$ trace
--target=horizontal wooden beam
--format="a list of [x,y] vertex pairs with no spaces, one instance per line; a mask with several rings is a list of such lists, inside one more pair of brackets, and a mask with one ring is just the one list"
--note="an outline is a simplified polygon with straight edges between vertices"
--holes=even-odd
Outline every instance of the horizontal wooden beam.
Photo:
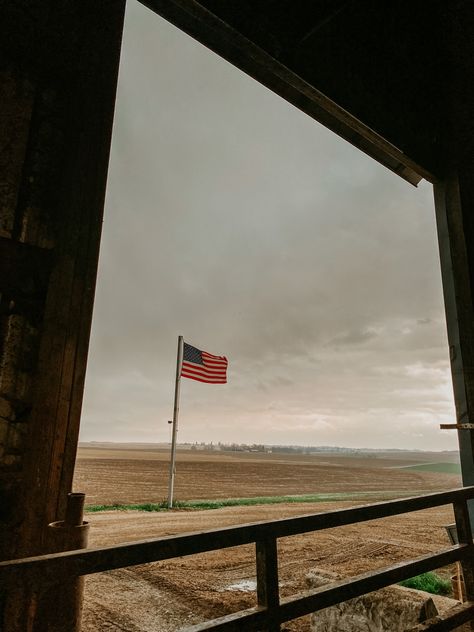
[[283,600],[280,607],[280,620],[284,622],[337,604],[344,601],[372,592],[400,581],[455,562],[473,554],[474,550],[474,544],[468,545],[458,545],[435,554],[428,554],[411,561],[398,563],[383,569],[369,572],[342,580],[307,593],[305,597],[290,597]]
[[467,602],[455,606],[444,613],[422,623],[411,629],[410,632],[444,632],[448,630],[453,630],[459,626],[474,619],[474,602]]
[[[191,627],[189,632],[198,632],[206,630],[237,632],[243,627],[247,630],[277,630],[282,623],[373,591],[418,574],[460,561],[464,566],[474,555],[474,546],[469,528],[463,536],[463,517],[467,516],[467,500],[474,498],[474,486],[421,496],[281,520],[261,522],[201,532],[172,536],[93,549],[71,551],[0,563],[0,585],[15,589],[43,590],[84,575],[257,542],[257,565],[260,569],[259,603],[257,607],[229,615]],[[454,504],[458,531],[461,543],[439,552],[337,582],[285,599],[278,603],[278,570],[276,554],[276,538],[283,537],[426,509],[447,504]],[[268,549],[262,559],[263,546]]]
[[268,618],[268,613],[266,609],[256,606],[256,607],[247,609],[198,624],[182,628],[182,632],[205,632],[209,631],[216,632],[240,632],[243,630],[250,632],[258,632],[266,629],[266,625]]
[[51,585],[65,578],[70,578],[115,569],[252,543],[270,538],[284,537],[422,510],[474,498],[474,487],[466,487],[458,489],[392,501],[388,501],[345,509],[273,521],[256,522],[239,526],[145,540],[118,545],[39,556],[4,562],[0,562],[0,584],[6,580],[20,584],[26,581],[34,585]]
[[[402,580],[452,563],[467,555],[472,555],[474,545],[461,545],[440,552],[436,554],[428,554],[411,561],[399,563],[383,569],[369,572],[342,580],[333,583],[299,595],[283,599],[280,606],[274,608],[281,623],[306,615],[382,588]],[[248,630],[258,630],[265,620],[265,614],[258,608],[253,608],[241,612],[228,615],[207,622],[184,628],[183,632],[204,632],[208,630],[223,632],[238,632],[243,629]]]
[[474,424],[470,423],[458,423],[456,424],[440,424],[440,429],[449,429],[462,430],[460,429],[474,430]]
[[140,0],[144,5],[171,22],[234,65],[355,146],[415,186],[423,177],[431,182],[436,181],[436,175],[409,157],[402,151],[306,81],[300,76],[250,40],[195,0]]

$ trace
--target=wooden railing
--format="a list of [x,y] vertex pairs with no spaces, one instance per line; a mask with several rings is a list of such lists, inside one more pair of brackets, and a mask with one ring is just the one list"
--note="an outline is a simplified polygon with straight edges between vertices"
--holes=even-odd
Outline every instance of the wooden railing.
[[[418,630],[450,630],[474,618],[474,551],[467,502],[474,498],[474,486],[449,491],[280,520],[261,522],[213,530],[146,540],[118,545],[45,555],[0,563],[0,586],[14,589],[25,585],[33,590],[42,590],[79,576],[247,544],[256,543],[257,607],[252,608],[186,628],[188,632],[211,630],[227,631],[256,630],[273,632],[280,629],[280,624],[428,571],[459,561],[463,569],[468,602],[454,609],[452,613],[419,626]],[[427,509],[448,504],[453,505],[459,543],[435,553],[347,579],[280,600],[279,593],[277,538],[285,537]]]

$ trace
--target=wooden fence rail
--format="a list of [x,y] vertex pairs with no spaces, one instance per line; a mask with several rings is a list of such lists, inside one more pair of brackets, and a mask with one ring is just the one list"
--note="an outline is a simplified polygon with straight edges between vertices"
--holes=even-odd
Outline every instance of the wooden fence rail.
[[[435,629],[452,630],[461,620],[468,621],[474,617],[474,551],[467,502],[474,499],[474,486],[397,500],[273,521],[267,521],[201,532],[152,539],[112,546],[65,552],[9,561],[0,562],[0,587],[11,589],[25,585],[35,590],[43,590],[72,578],[94,573],[253,543],[256,547],[257,606],[252,608],[186,628],[189,632],[254,630],[278,631],[282,623],[381,588],[418,574],[460,561],[463,569],[468,602],[440,623],[439,617],[431,624],[435,627],[423,627],[423,630]],[[347,579],[294,596],[280,600],[279,593],[277,539],[280,538],[422,510],[448,504],[453,505],[459,543],[436,553]]]

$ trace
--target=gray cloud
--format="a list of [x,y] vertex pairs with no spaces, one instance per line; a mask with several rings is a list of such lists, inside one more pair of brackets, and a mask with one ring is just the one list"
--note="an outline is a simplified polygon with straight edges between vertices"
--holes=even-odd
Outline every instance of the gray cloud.
[[82,431],[82,439],[160,441],[168,439],[167,420],[171,412],[177,335],[208,351],[229,356],[229,385],[216,388],[187,380],[183,385],[180,434],[181,440],[227,440],[446,448],[448,439],[438,431],[439,423],[453,416],[432,196],[429,185],[413,188],[135,2],[128,4],[120,77]]
[[353,330],[337,336],[328,342],[326,346],[340,348],[349,345],[357,345],[365,343],[378,336],[376,331],[372,329],[361,329],[359,330]]

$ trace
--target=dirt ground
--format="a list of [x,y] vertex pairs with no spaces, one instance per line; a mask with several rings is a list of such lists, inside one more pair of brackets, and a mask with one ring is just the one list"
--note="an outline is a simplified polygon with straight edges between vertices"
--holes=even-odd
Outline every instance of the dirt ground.
[[[83,631],[171,632],[196,623],[255,605],[255,556],[253,547],[245,546],[93,575],[87,578]],[[369,467],[366,459],[338,462],[332,459],[292,458],[270,455],[259,458],[248,455],[223,459],[212,455],[180,455],[177,498],[206,498],[360,490],[398,490],[423,491],[453,488],[460,484],[457,476],[427,472],[415,472],[401,469],[403,463],[388,464],[380,459]],[[349,576],[389,565],[446,547],[449,543],[443,526],[453,521],[452,508],[444,507],[430,510],[278,540],[281,596],[293,595],[305,589],[307,573],[316,567]],[[90,546],[97,546],[265,520],[327,511],[362,503],[348,501],[335,503],[287,504],[226,508],[210,511],[179,511],[152,513],[123,511],[91,513],[86,517],[91,524]],[[139,458],[108,458],[98,453],[95,458],[89,455],[80,459],[76,480],[76,490],[87,491],[89,503],[158,501],[165,497],[165,487],[157,489],[159,465],[166,465],[165,460],[144,455]],[[286,630],[305,632],[309,631],[309,616],[286,624]],[[449,575],[454,569],[442,569],[442,573]]]
[[[184,450],[178,452],[176,469],[175,496],[176,500],[226,498],[321,493],[375,492],[381,496],[385,493],[415,494],[459,486],[460,476],[429,472],[406,470],[409,465],[448,458],[443,454],[421,453],[396,453],[368,457],[325,454],[311,455],[288,455],[282,454],[199,452]],[[164,450],[146,450],[81,448],[78,455],[74,485],[76,491],[86,492],[87,504],[142,503],[163,501],[167,496],[169,452]]]

